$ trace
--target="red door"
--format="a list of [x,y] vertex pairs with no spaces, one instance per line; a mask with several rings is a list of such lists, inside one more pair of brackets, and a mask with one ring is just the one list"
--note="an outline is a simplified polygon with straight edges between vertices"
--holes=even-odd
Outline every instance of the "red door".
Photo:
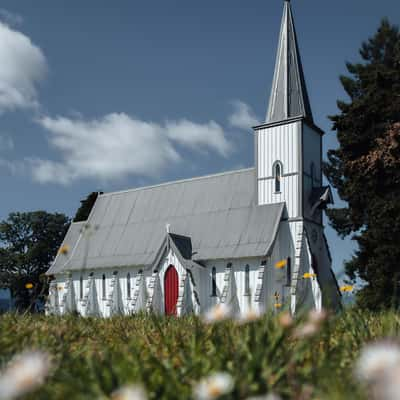
[[170,265],[167,270],[164,277],[164,289],[165,311],[165,315],[177,315],[177,309],[176,309],[178,297],[178,274],[174,266]]

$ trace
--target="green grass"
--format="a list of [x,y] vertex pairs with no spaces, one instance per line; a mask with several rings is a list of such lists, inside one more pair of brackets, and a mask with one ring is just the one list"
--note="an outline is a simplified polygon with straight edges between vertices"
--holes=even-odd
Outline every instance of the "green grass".
[[303,392],[303,399],[354,399],[363,398],[362,391],[353,380],[353,366],[362,346],[374,339],[399,336],[400,318],[395,312],[376,314],[364,312],[349,311],[329,318],[315,337],[304,339],[293,339],[293,329],[282,328],[276,316],[268,316],[256,322],[240,325],[231,321],[206,326],[197,318],[158,318],[149,316],[121,317],[109,319],[87,319],[76,317],[55,317],[8,315],[0,316],[0,363],[2,368],[16,354],[27,349],[42,349],[54,355],[54,371],[41,388],[27,397],[33,399],[106,399],[117,388],[128,383],[142,383],[148,392],[150,399],[191,399],[192,387],[201,378],[215,371],[228,371],[235,380],[235,391],[224,399],[240,399],[273,391],[285,398],[299,398]]

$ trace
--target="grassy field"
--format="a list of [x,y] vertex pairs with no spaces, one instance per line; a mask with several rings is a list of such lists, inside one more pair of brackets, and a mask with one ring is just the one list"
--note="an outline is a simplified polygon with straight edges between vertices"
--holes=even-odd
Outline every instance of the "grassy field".
[[193,399],[193,391],[200,380],[214,372],[227,372],[233,379],[234,385],[231,391],[219,398],[226,399],[241,399],[273,393],[284,399],[350,399],[367,398],[354,377],[355,363],[363,347],[377,339],[399,337],[400,319],[395,312],[372,314],[365,312],[348,311],[325,319],[310,315],[293,323],[287,314],[268,316],[249,322],[229,320],[207,324],[195,317],[181,318],[158,318],[149,316],[121,317],[109,319],[87,319],[76,317],[53,317],[6,315],[0,316],[0,362],[4,377],[8,363],[15,355],[28,350],[38,350],[51,354],[51,369],[43,384],[23,398],[36,399],[108,399],[115,390],[128,384],[141,384],[145,389],[149,399]]

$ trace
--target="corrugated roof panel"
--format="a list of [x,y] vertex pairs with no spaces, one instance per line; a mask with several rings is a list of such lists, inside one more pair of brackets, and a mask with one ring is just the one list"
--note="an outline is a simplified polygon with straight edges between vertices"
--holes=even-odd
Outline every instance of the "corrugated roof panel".
[[[84,233],[81,241],[82,249],[85,249],[87,246],[87,250],[89,257],[96,257],[101,256],[102,250],[105,244],[108,239],[110,230],[111,230],[111,225],[105,226],[100,225],[96,230],[86,231]],[[86,250],[84,250],[80,256],[84,256]]]
[[146,201],[147,201],[146,190],[142,190],[144,191],[126,192],[127,197],[128,196],[132,196],[132,195],[136,196],[136,199],[135,206],[132,211],[128,223],[130,224],[135,223],[139,223],[143,221],[145,217],[144,212],[145,211],[147,206]]
[[114,221],[114,224],[119,225],[126,225],[127,221],[127,219],[129,219],[131,212],[134,208],[136,199],[135,196],[129,195],[124,195],[126,196],[121,195],[121,199],[119,212],[117,214]]
[[120,213],[120,209],[123,198],[120,193],[116,195],[110,197],[110,199],[108,207],[103,217],[103,222],[102,220],[101,225],[105,226],[109,226],[114,225],[118,214]]
[[118,243],[122,240],[122,236],[124,232],[125,228],[125,225],[115,225],[113,226],[112,226],[108,233],[107,237],[104,242],[102,248],[101,252],[101,256],[114,256],[118,255],[117,251],[116,250],[118,246]]
[[[74,252],[72,252],[67,267],[58,256],[48,273],[70,269],[81,269],[83,265],[89,269],[100,268],[151,264],[166,234],[166,223],[170,224],[170,232],[180,235],[190,237],[195,254],[193,258],[199,260],[262,256],[277,233],[277,224],[281,217],[283,208],[281,204],[254,206],[254,168],[157,186],[99,196],[91,215],[89,223],[91,230],[78,242],[77,224],[72,224],[64,242],[71,241],[78,243]],[[88,243],[89,257],[84,263]]]
[[100,224],[103,220],[105,214],[109,204],[111,197],[105,197],[100,195],[97,199],[91,213],[90,220],[91,218],[91,223],[94,225]]

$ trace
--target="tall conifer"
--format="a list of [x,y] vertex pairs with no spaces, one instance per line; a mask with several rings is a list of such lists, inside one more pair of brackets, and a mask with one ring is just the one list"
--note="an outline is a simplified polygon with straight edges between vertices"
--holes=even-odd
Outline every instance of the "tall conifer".
[[351,260],[345,264],[346,272],[352,280],[358,277],[365,281],[366,285],[358,294],[358,303],[363,306],[375,309],[400,305],[400,134],[400,36],[398,28],[384,19],[375,35],[362,45],[360,52],[362,61],[358,63],[347,63],[347,69],[350,75],[339,77],[350,101],[338,101],[339,114],[330,117],[339,142],[339,149],[328,151],[328,161],[325,165],[325,173],[329,181],[338,191],[340,197],[348,203],[347,207],[329,210],[328,214],[332,225],[341,236],[353,235],[353,239],[358,243],[358,249]]

